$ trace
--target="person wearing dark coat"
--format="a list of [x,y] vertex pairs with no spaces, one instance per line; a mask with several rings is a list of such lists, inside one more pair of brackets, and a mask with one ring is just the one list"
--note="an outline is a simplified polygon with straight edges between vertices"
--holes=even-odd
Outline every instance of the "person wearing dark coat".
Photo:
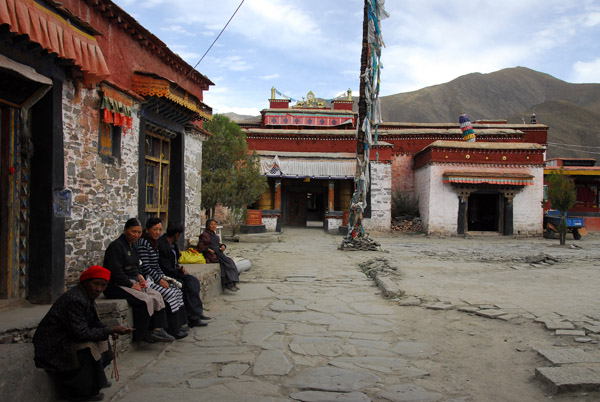
[[188,273],[184,266],[181,266],[178,261],[181,255],[177,243],[184,230],[182,223],[170,222],[167,227],[166,233],[158,239],[159,265],[166,276],[173,278],[179,281],[183,284],[183,292],[185,308],[188,315],[188,324],[190,327],[197,326],[206,326],[207,323],[200,321],[212,319],[204,314],[203,304],[200,295],[201,286],[199,280],[194,276]]
[[219,238],[216,232],[217,224],[214,219],[210,219],[206,222],[205,229],[199,237],[199,241],[196,247],[197,251],[202,252],[207,262],[220,264],[222,285],[223,289],[229,290],[234,292],[239,290],[237,284],[239,281],[239,275],[237,267],[234,261],[229,257],[224,254],[226,248],[225,244],[221,243]]
[[139,270],[140,260],[135,244],[141,236],[142,230],[140,221],[136,218],[131,218],[126,222],[122,236],[111,242],[105,252],[104,261],[104,266],[111,271],[111,277],[108,285],[104,291],[104,295],[109,299],[126,299],[132,308],[135,330],[132,337],[134,341],[159,342],[169,342],[175,339],[164,330],[168,325],[165,303],[159,292],[146,287],[145,279]]
[[111,334],[115,340],[119,334],[131,333],[131,329],[121,326],[107,327],[99,320],[95,300],[104,291],[110,277],[110,271],[101,266],[92,266],[81,274],[78,285],[59,297],[39,324],[33,337],[34,351],[34,361],[37,367],[45,369],[57,384],[60,393],[69,400],[80,401],[104,399],[100,389],[111,386],[104,372],[104,368],[111,362],[112,356],[108,339]]

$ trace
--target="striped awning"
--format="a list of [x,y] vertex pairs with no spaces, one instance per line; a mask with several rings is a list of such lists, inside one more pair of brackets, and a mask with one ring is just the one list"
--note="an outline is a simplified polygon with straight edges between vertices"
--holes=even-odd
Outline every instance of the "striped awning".
[[318,158],[313,159],[289,158],[285,158],[276,156],[273,158],[261,156],[261,173],[269,177],[294,178],[333,179],[353,179],[356,171],[356,161],[352,159]]
[[443,174],[443,183],[450,183],[473,184],[513,185],[518,186],[533,185],[533,176],[525,173],[500,173],[478,172],[447,172]]

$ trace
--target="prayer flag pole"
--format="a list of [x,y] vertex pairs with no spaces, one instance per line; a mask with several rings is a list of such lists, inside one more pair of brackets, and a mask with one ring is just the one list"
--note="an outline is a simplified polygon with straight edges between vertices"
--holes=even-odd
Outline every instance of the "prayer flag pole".
[[377,145],[377,128],[381,121],[381,116],[379,96],[379,88],[381,68],[380,59],[382,49],[384,45],[381,33],[380,21],[389,16],[383,7],[385,0],[365,0],[363,24],[363,32],[361,62],[360,87],[358,106],[357,138],[356,159],[357,163],[354,181],[354,192],[350,202],[348,228],[348,233],[343,245],[357,238],[367,237],[363,225],[363,216],[368,203],[367,194],[370,187],[370,150],[373,144]]

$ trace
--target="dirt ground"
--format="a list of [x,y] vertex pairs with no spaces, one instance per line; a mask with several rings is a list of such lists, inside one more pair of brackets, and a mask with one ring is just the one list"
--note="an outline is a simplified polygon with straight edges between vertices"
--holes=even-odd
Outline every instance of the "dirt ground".
[[[587,322],[600,322],[600,306],[598,302],[600,255],[600,236],[588,235],[578,242],[568,239],[566,246],[560,246],[557,240],[542,239],[515,239],[498,236],[441,238],[393,233],[371,233],[371,237],[381,243],[383,252],[352,252],[336,250],[343,237],[327,235],[320,229],[303,229],[285,228],[274,244],[266,237],[229,244],[229,255],[250,258],[254,267],[242,276],[243,283],[283,280],[296,272],[300,275],[312,275],[322,281],[344,281],[339,269],[358,271],[360,263],[381,257],[397,268],[395,279],[407,296],[416,296],[422,302],[421,306],[400,306],[394,298],[387,302],[399,310],[403,324],[395,328],[395,332],[408,340],[426,343],[436,352],[420,362],[420,368],[430,372],[428,376],[414,380],[414,384],[444,394],[444,400],[471,401],[599,401],[600,393],[576,392],[553,396],[534,376],[536,367],[550,366],[535,350],[567,346],[598,353],[598,335],[591,335],[592,342],[578,343],[571,337],[557,337],[538,320],[568,321],[579,327]],[[456,310],[460,306],[476,306],[487,305],[512,313],[509,320],[486,318]],[[440,301],[454,305],[450,310],[433,310],[423,306]],[[535,263],[541,254],[551,258]],[[381,293],[374,283],[373,293]]]

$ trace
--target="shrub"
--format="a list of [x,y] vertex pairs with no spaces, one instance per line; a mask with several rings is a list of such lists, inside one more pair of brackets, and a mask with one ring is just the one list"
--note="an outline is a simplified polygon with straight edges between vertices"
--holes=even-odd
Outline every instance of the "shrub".
[[419,199],[411,195],[404,194],[400,191],[396,191],[392,196],[392,216],[393,218],[405,215],[412,217],[416,217],[419,216]]

